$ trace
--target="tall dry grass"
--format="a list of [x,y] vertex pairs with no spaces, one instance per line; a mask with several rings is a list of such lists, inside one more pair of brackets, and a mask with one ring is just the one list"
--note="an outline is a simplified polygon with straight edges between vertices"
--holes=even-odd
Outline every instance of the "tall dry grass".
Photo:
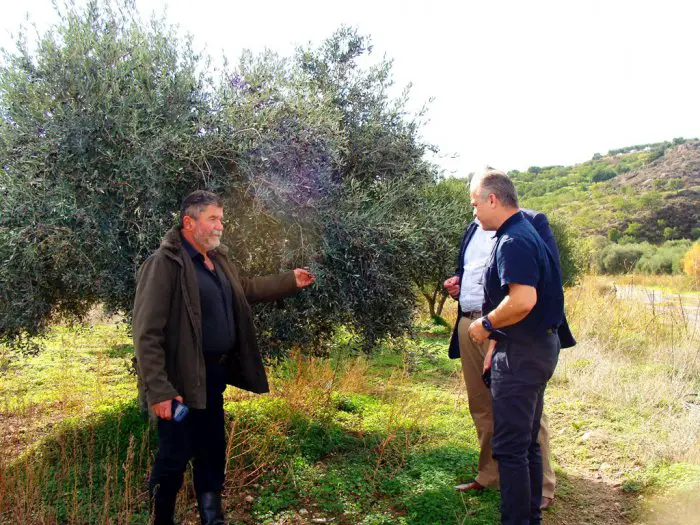
[[52,524],[56,523],[77,524],[94,523],[105,524],[121,524],[134,523],[134,517],[141,512],[145,517],[147,503],[144,498],[143,474],[151,465],[150,443],[151,435],[149,431],[133,433],[128,429],[120,430],[121,420],[117,418],[97,418],[83,425],[73,422],[63,425],[55,434],[29,448],[20,457],[10,456],[4,447],[0,452],[0,523]]
[[576,347],[562,351],[554,381],[564,383],[574,394],[587,402],[621,412],[628,411],[630,428],[625,429],[628,444],[640,461],[682,461],[700,463],[700,311],[698,302],[675,296],[661,303],[619,298],[616,289],[606,281],[590,276],[566,293],[568,318],[578,342]]
[[[14,447],[0,447],[0,523],[5,524],[128,524],[149,522],[147,482],[155,451],[155,433],[138,411],[135,400],[99,414],[85,415],[89,408],[75,405],[90,402],[90,397],[69,392],[76,373],[59,357],[56,390],[66,394],[71,414],[81,414],[58,423],[52,432],[23,448],[20,455]],[[387,378],[370,372],[367,357],[341,358],[331,360],[305,356],[296,351],[289,359],[281,363],[271,372],[271,395],[260,397],[230,388],[225,396],[229,417],[227,425],[227,472],[226,501],[240,501],[239,495],[254,486],[270,471],[289,468],[285,463],[290,426],[296,418],[324,423],[337,410],[338,394],[371,394],[380,398],[389,406],[383,426],[385,437],[376,444],[377,469],[405,457],[420,437],[420,433],[410,431],[431,409],[404,388],[409,378],[405,370],[400,369]],[[196,521],[194,491],[189,471],[178,501],[177,516]],[[94,356],[96,372],[105,381],[103,357]],[[73,361],[75,356],[64,355],[65,359]]]
[[625,285],[629,285],[643,287],[660,289],[669,293],[678,293],[683,294],[696,293],[700,291],[700,280],[694,276],[683,274],[672,274],[674,275],[663,274],[659,275],[651,274],[630,273],[621,275],[607,276],[606,279]]

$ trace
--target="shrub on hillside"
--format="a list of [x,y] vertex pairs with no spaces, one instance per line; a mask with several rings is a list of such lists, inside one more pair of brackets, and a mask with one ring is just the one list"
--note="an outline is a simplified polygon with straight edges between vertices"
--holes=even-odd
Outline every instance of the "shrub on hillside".
[[582,271],[585,272],[592,270],[601,271],[598,266],[598,258],[602,250],[611,244],[611,241],[603,235],[594,235],[589,237],[577,238],[576,242],[577,246],[577,255]]
[[647,243],[636,243],[628,242],[624,244],[611,244],[600,250],[596,257],[596,268],[600,273],[615,274],[626,273],[633,270],[644,274],[676,274],[681,272],[683,255],[689,250],[690,240],[670,240],[658,247]]
[[685,254],[682,260],[682,266],[684,273],[692,278],[697,283],[700,279],[700,241],[693,244]]
[[681,262],[684,255],[688,250],[690,246],[690,241],[686,240],[678,240],[674,241],[669,241],[660,246],[646,252],[642,256],[635,266],[636,270],[642,273],[651,274],[676,274],[681,273],[682,267]]
[[591,176],[592,182],[602,182],[613,178],[617,176],[617,172],[613,168],[605,166],[598,166],[593,172]]
[[577,283],[578,278],[584,270],[586,266],[586,262],[581,253],[582,247],[576,245],[571,229],[563,220],[556,218],[550,218],[550,225],[558,246],[562,275],[562,281],[565,286],[572,286]]
[[645,253],[653,251],[653,247],[647,243],[640,243],[638,244],[623,244],[625,245],[612,244],[608,246],[600,252],[597,258],[596,264],[598,272],[609,274],[615,274],[626,273],[632,270]]

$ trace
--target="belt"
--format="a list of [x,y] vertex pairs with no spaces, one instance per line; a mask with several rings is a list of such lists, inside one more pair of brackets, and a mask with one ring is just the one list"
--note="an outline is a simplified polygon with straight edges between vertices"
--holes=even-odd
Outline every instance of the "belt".
[[205,363],[207,364],[226,365],[228,358],[228,354],[223,354],[205,353],[203,354]]
[[542,332],[531,336],[527,336],[515,337],[506,335],[502,338],[495,334],[497,336],[493,338],[497,340],[512,341],[518,343],[524,344],[528,344],[539,340],[544,337],[558,334],[558,328],[549,328]]
[[466,317],[473,320],[477,319],[481,317],[482,317],[482,311],[480,310],[473,310],[475,311],[466,312],[462,312],[462,317]]

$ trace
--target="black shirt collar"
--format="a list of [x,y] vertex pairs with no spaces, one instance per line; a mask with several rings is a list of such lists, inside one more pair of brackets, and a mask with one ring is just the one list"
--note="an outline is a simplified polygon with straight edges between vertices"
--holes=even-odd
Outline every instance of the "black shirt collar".
[[498,228],[496,232],[496,236],[499,237],[504,234],[508,227],[519,222],[523,219],[523,214],[519,211],[518,211],[510,217]]

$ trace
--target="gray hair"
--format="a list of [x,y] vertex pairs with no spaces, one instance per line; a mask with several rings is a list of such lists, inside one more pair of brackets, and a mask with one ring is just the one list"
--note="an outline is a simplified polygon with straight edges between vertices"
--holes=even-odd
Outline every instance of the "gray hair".
[[214,193],[203,190],[197,190],[186,196],[182,203],[180,211],[180,227],[184,226],[183,225],[184,216],[189,216],[196,219],[203,210],[208,206],[213,205],[219,207],[223,207],[223,203],[220,197]]
[[507,174],[499,170],[489,167],[487,167],[482,174],[472,178],[470,185],[470,192],[473,193],[479,188],[481,200],[485,200],[490,194],[494,194],[504,206],[515,208],[519,208],[517,193],[514,184]]

